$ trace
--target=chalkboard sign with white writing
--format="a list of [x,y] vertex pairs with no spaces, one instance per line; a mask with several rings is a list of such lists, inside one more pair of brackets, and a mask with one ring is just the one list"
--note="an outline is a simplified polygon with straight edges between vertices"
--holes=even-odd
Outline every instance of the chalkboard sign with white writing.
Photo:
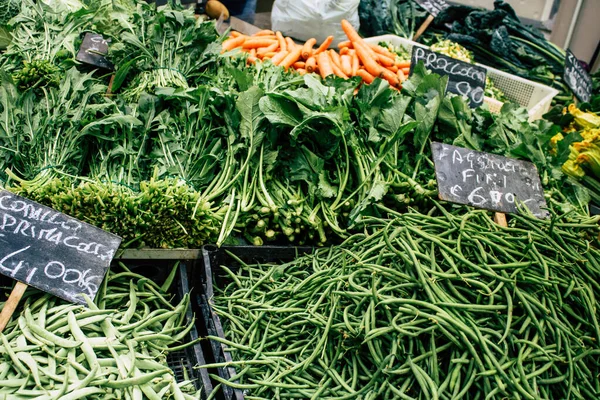
[[487,71],[485,68],[448,57],[421,47],[413,46],[410,71],[411,75],[418,62],[423,62],[426,69],[438,74],[447,76],[449,77],[447,91],[456,94],[465,96],[469,99],[470,107],[475,108],[483,104],[486,81],[486,75]]
[[109,50],[108,46],[109,42],[101,35],[93,33],[86,33],[79,51],[76,57],[78,61],[108,70],[114,70],[114,66],[106,57]]
[[436,17],[440,12],[449,7],[445,0],[417,0],[417,3],[430,14]]
[[579,61],[569,49],[567,52],[565,63],[564,80],[580,101],[585,102],[590,102],[593,85],[591,77],[583,67]]
[[121,242],[119,237],[29,200],[6,191],[0,191],[0,273],[71,302],[82,304],[86,304],[81,294],[94,298],[114,256]]
[[537,169],[532,163],[482,152],[475,151],[450,145],[435,142],[431,144],[440,199],[456,203],[469,205],[494,211],[506,213],[518,213],[518,206],[525,206],[538,218],[546,217],[546,202]]

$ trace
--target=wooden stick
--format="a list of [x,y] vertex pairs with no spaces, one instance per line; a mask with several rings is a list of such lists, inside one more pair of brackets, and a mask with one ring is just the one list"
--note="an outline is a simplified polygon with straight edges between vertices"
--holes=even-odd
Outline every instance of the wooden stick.
[[14,287],[0,314],[0,333],[2,332],[8,323],[26,290],[29,286],[21,282],[16,282]]
[[497,211],[494,215],[494,219],[495,223],[503,227],[507,227],[508,226],[506,216],[506,214],[498,212]]
[[434,15],[429,14],[427,18],[419,28],[416,33],[414,37],[412,39],[413,41],[417,41],[418,39],[425,31],[434,19]]
[[114,72],[111,76],[107,89],[105,96],[108,97],[112,96],[112,88],[115,76]]

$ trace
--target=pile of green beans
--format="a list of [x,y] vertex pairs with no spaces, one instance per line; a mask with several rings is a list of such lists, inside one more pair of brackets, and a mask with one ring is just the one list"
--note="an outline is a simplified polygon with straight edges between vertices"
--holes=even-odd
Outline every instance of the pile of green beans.
[[600,296],[600,251],[598,247],[598,217],[572,222],[563,216],[541,221],[525,216],[513,216],[507,229],[495,224],[488,211],[474,210],[455,215],[440,208],[428,215],[413,211],[383,219],[366,220],[364,232],[352,236],[339,246],[316,250],[314,254],[278,265],[247,265],[240,260],[223,267],[222,286],[211,301],[225,328],[225,338],[210,336],[232,353],[233,362],[212,365],[235,367],[238,374],[229,381],[211,374],[220,384],[243,390],[248,399],[600,399],[600,316],[597,300]]
[[131,272],[122,264],[123,272],[110,272],[95,302],[88,299],[88,307],[67,303],[50,295],[31,290],[21,311],[0,335],[0,399],[74,400],[79,399],[144,399],[157,400],[171,398],[178,400],[199,399],[192,381],[177,382],[166,362],[166,353],[183,348],[194,343],[180,344],[194,325],[186,323],[186,311],[189,305],[189,295],[185,296],[179,304],[172,306],[167,291],[173,280],[177,265],[162,287],[146,278]]

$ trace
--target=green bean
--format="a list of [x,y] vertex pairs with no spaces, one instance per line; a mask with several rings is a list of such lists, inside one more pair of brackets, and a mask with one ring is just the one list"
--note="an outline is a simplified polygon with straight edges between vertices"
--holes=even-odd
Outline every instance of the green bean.
[[[406,379],[411,373],[410,365],[390,359],[386,374],[375,385],[364,390],[363,395],[408,398],[420,378],[419,386],[431,387],[424,374],[435,384],[436,394],[440,399],[468,396],[479,399],[497,396],[528,398],[562,382],[547,381],[548,377],[565,375],[566,341],[570,343],[571,360],[588,360],[585,366],[574,371],[575,396],[591,390],[597,364],[588,362],[594,352],[582,346],[597,346],[595,322],[586,312],[597,297],[596,286],[576,284],[590,279],[592,272],[583,273],[581,265],[566,266],[561,263],[574,257],[561,255],[546,234],[547,227],[532,229],[527,225],[503,229],[490,222],[486,212],[475,212],[464,218],[445,213],[444,224],[432,217],[410,212],[406,216],[398,213],[395,220],[370,218],[373,227],[366,235],[356,235],[343,244],[284,265],[285,279],[267,279],[274,269],[243,265],[235,275],[245,290],[228,284],[223,297],[217,288],[216,302],[227,305],[220,317],[229,322],[234,359],[268,358],[285,355],[292,359],[285,371],[269,363],[258,365],[252,370],[257,379],[286,385],[328,382],[331,387],[320,391],[309,388],[295,390],[285,387],[248,389],[253,395],[274,398],[312,398],[317,393],[325,397],[357,396],[353,391],[366,387],[373,377],[372,370],[388,353],[402,355],[424,371],[413,373],[414,378]],[[593,248],[585,243],[581,246],[570,238],[580,237],[567,232],[563,239],[571,255],[582,252],[576,259],[582,259]],[[444,351],[466,355],[461,363],[451,364]],[[336,349],[342,349],[350,355],[345,362],[334,363]],[[266,331],[263,317],[257,321],[258,312],[267,312],[274,320]],[[250,338],[241,348],[238,340],[243,336]],[[328,296],[335,296],[335,305],[326,301]],[[333,373],[324,369],[325,365],[332,365]],[[235,302],[244,303],[244,308],[236,308]],[[570,279],[572,273],[580,280]]]

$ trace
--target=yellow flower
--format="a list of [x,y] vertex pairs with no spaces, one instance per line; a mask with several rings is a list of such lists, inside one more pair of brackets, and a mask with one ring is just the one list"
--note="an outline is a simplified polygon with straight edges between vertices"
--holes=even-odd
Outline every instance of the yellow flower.
[[585,175],[585,171],[581,168],[580,164],[573,160],[568,159],[562,166],[562,171],[568,175],[578,179],[583,178]]
[[556,155],[557,151],[558,142],[564,139],[564,137],[562,133],[559,133],[550,139],[550,154],[555,155]]
[[600,128],[600,116],[594,113],[590,112],[584,112],[578,109],[574,104],[569,104],[568,109],[569,113],[575,117],[574,124],[580,129],[585,129]]

